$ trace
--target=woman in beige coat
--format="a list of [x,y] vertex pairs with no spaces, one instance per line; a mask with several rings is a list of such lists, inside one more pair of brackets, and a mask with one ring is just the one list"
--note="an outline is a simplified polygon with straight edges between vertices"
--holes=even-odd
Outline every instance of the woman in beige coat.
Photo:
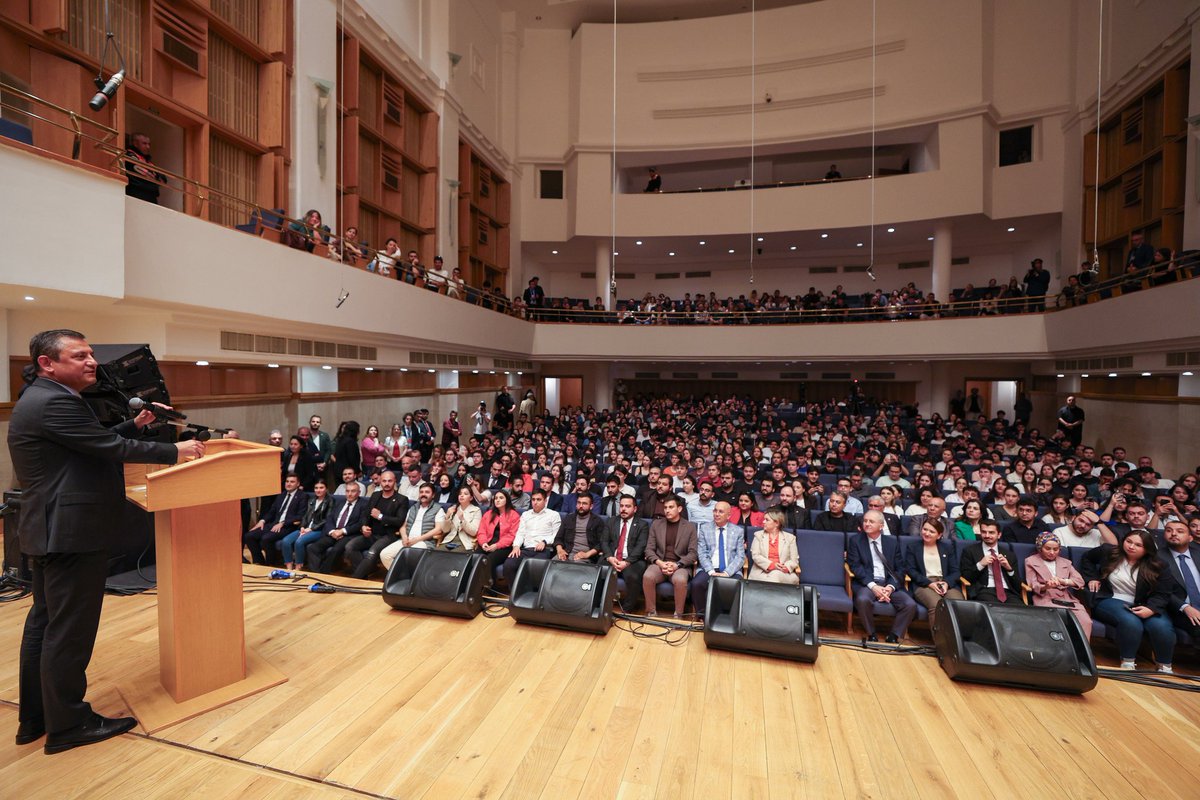
[[475,550],[476,538],[482,515],[480,508],[474,504],[473,493],[469,487],[463,486],[458,490],[457,503],[448,508],[441,524],[443,535],[438,544],[438,549],[462,550],[466,551]]
[[783,511],[777,507],[772,507],[765,512],[763,519],[763,528],[756,533],[751,549],[751,565],[749,573],[749,579],[798,585],[800,572],[796,539],[793,534],[783,530],[785,519]]

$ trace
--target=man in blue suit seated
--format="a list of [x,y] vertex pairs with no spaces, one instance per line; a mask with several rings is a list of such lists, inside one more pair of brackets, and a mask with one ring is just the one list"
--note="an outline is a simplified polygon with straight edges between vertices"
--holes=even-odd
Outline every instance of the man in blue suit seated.
[[885,639],[890,643],[900,643],[917,612],[916,602],[903,588],[903,560],[896,537],[882,535],[886,523],[881,511],[867,510],[862,519],[863,533],[850,536],[847,547],[847,563],[853,574],[854,604],[867,634],[865,640],[876,641],[873,603],[890,603],[896,612],[891,631]]
[[713,519],[711,523],[704,521],[699,523],[697,546],[699,567],[691,580],[692,601],[698,619],[703,620],[706,604],[709,577],[730,576],[740,577],[746,556],[745,551],[744,531],[742,527],[729,523],[731,508],[729,502],[719,501],[714,506],[712,512]]
[[340,505],[336,505],[327,518],[322,537],[308,545],[306,569],[311,572],[332,573],[344,559],[346,547],[354,538],[362,536],[362,526],[367,519],[366,512],[368,502],[360,497],[360,488],[357,482],[346,483],[346,494]]
[[253,564],[280,564],[280,558],[276,543],[292,532],[298,529],[308,503],[307,494],[300,490],[299,478],[295,475],[289,475],[285,482],[284,491],[277,495],[271,506],[262,516],[258,522],[245,533],[244,542],[251,554]]

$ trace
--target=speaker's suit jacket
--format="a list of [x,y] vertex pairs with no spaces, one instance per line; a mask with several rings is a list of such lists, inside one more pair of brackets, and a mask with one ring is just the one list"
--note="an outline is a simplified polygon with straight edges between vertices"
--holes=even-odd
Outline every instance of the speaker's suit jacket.
[[[988,567],[982,570],[978,566],[984,555],[984,542],[978,541],[966,546],[960,557],[960,575],[971,584],[967,587],[967,597],[972,600],[976,599],[979,593],[988,588]],[[1018,570],[1018,562],[1012,547],[1000,541],[996,546],[998,553],[1004,556],[1013,570],[1007,573],[1001,565],[1000,571],[1004,581],[1006,591],[1010,594],[1020,595],[1022,577]]]
[[894,536],[880,535],[878,539],[884,559],[887,565],[888,573],[882,583],[874,578],[874,565],[869,537],[864,533],[851,535],[847,543],[847,564],[854,575],[852,583],[857,588],[867,588],[869,583],[876,582],[880,585],[890,586],[894,590],[904,590],[904,557],[898,541]]
[[29,385],[14,407],[9,427],[8,444],[16,479],[23,489],[19,534],[22,553],[33,554],[104,551],[119,531],[125,499],[123,462],[175,464],[179,452],[173,444],[133,439],[138,430],[131,420],[109,429],[102,426],[84,399],[63,385],[40,376]]
[[[635,517],[629,520],[629,527],[626,544],[627,556],[626,560],[632,563],[644,560],[646,547],[649,537],[649,526],[644,520]],[[602,558],[619,557],[617,550],[619,542],[622,521],[620,517],[608,517],[604,523],[604,529],[601,539]]]
[[[674,548],[677,557],[676,562],[689,571],[698,563],[698,548],[697,544],[698,532],[696,524],[681,518],[678,524],[678,530]],[[645,560],[652,565],[656,560],[663,559],[666,553],[666,536],[667,522],[664,517],[653,521],[650,526],[650,532],[645,551]]]

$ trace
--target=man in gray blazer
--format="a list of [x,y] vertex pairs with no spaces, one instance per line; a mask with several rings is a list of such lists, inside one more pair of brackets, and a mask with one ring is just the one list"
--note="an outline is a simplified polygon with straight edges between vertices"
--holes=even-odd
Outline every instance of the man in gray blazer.
[[80,392],[96,382],[97,363],[83,333],[61,329],[37,333],[30,341],[30,356],[37,375],[14,406],[8,433],[9,451],[18,483],[23,491],[19,535],[22,552],[32,557],[33,602],[24,627],[20,656],[18,745],[31,743],[48,732],[44,753],[52,754],[117,736],[136,725],[134,718],[106,718],[94,713],[84,697],[87,688],[86,671],[96,638],[108,568],[108,544],[115,537],[125,499],[123,462],[170,464],[204,454],[204,442],[193,440],[172,444],[132,439],[155,418],[149,409],[110,430],[102,426]]
[[726,501],[718,501],[713,510],[713,522],[699,522],[697,549],[699,566],[690,584],[693,604],[698,619],[704,619],[709,577],[730,576],[740,577],[746,558],[745,533],[742,527],[729,523],[731,508]]

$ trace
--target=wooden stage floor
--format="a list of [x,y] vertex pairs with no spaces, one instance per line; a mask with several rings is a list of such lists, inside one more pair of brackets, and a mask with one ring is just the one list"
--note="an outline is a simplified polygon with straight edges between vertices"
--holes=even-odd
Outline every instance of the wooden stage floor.
[[[824,647],[815,666],[706,650],[700,632],[674,647],[615,629],[603,637],[518,626],[509,619],[452,620],[391,611],[376,595],[255,592],[245,595],[249,645],[290,677],[287,683],[147,736],[137,733],[47,758],[40,744],[15,748],[17,649],[28,600],[0,605],[0,797],[28,800],[79,798],[526,798],[902,798],[1055,796],[1073,798],[1195,798],[1200,795],[1200,695],[1107,681],[1083,698],[950,682],[931,657],[894,656]],[[100,713],[118,714],[126,709],[113,684],[156,639],[155,600],[152,596],[108,597],[91,672],[92,702]]]

